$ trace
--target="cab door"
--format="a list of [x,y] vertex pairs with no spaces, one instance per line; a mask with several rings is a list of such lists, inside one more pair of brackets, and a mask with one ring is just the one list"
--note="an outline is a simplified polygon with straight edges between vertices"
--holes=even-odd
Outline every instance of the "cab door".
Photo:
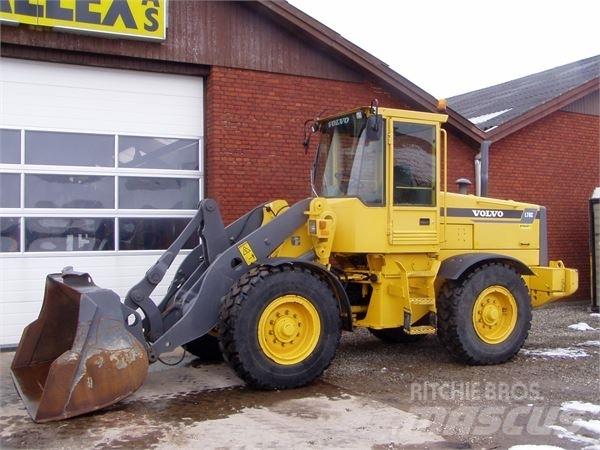
[[390,173],[388,178],[389,232],[389,243],[398,248],[398,252],[434,252],[439,250],[440,223],[438,199],[440,173],[439,166],[439,157],[437,149],[440,135],[439,124],[417,121],[408,121],[394,118],[388,129],[388,165]]

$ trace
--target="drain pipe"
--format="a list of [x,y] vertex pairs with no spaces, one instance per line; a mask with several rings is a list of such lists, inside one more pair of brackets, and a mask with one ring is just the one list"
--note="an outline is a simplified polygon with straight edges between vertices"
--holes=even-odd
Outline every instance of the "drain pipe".
[[480,146],[480,152],[476,155],[474,163],[475,167],[476,189],[476,195],[486,197],[488,194],[489,170],[489,149],[491,144],[491,140],[484,140]]
[[474,160],[475,180],[475,195],[477,196],[481,196],[481,154],[479,153],[475,156]]

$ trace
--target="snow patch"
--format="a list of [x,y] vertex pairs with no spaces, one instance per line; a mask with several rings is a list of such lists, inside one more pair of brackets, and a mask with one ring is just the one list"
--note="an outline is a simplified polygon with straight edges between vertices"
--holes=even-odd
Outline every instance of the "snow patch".
[[491,113],[478,116],[467,119],[474,124],[479,124],[501,115],[513,109],[514,108],[509,108],[507,109]]
[[575,420],[573,423],[574,425],[579,427],[597,436],[600,436],[600,420],[597,420],[593,419],[591,420]]
[[553,349],[522,349],[521,352],[526,355],[532,356],[536,356],[552,358],[583,358],[589,356],[585,351],[581,349],[569,348],[557,348]]
[[595,331],[595,328],[591,327],[591,326],[584,322],[580,322],[576,324],[569,325],[568,328],[571,329],[579,331]]
[[589,413],[597,415],[600,414],[600,405],[593,404],[593,403],[577,401],[569,401],[567,402],[563,402],[560,409],[564,411],[578,412],[585,413]]
[[591,341],[586,341],[582,343],[576,344],[579,346],[596,347],[600,347],[600,341],[590,340]]
[[556,432],[556,436],[562,439],[567,439],[573,442],[576,442],[581,444],[585,444],[596,445],[600,443],[600,441],[596,439],[585,436],[580,435],[568,430],[561,426],[556,425],[552,425],[548,427]]
[[590,316],[596,318],[600,318],[600,313],[590,313]]

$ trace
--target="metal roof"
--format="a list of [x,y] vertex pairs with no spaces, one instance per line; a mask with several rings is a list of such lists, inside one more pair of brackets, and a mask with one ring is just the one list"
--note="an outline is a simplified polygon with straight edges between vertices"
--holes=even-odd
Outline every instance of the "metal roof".
[[447,105],[467,118],[479,128],[487,132],[491,132],[497,128],[537,108],[557,104],[553,100],[572,92],[583,85],[599,78],[600,74],[600,55],[592,57],[561,66],[489,87],[449,98]]

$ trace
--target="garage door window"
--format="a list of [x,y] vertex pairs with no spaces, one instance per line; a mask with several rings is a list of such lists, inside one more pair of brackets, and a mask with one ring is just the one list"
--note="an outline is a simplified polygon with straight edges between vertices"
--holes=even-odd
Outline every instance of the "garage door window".
[[25,164],[41,164],[69,166],[114,167],[114,136],[82,133],[69,133],[38,131],[25,131]]
[[199,192],[199,188],[197,180],[193,179],[157,177],[119,177],[119,204],[121,208],[132,209],[162,209],[191,210],[196,208],[198,204]]
[[0,208],[18,208],[20,205],[20,175],[12,173],[0,173]]
[[25,208],[61,208],[114,209],[114,178],[107,176],[37,174],[36,174],[25,174]]
[[[74,133],[59,131],[2,129],[0,133],[0,215],[1,251],[5,253],[18,252],[42,252],[162,250],[170,245],[195,213],[198,203],[202,196],[201,139],[108,134]],[[197,245],[198,240],[197,235],[187,243],[186,249]]]
[[19,164],[21,159],[20,148],[21,134],[19,130],[0,129],[0,164]]
[[139,136],[121,136],[119,140],[119,167],[126,168],[141,168],[156,169],[179,170],[199,170],[199,141],[190,139],[154,138]]

